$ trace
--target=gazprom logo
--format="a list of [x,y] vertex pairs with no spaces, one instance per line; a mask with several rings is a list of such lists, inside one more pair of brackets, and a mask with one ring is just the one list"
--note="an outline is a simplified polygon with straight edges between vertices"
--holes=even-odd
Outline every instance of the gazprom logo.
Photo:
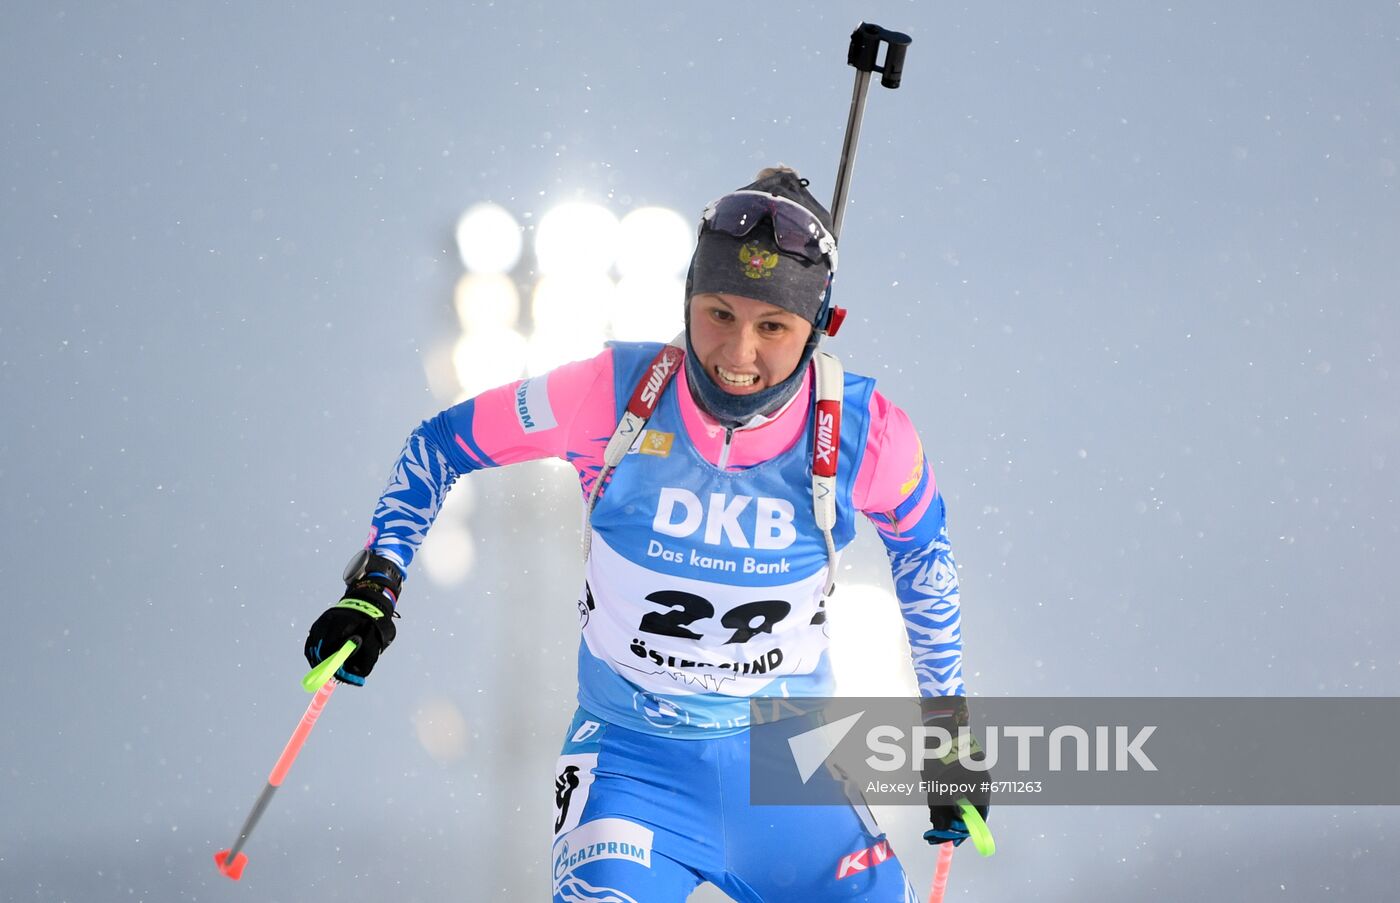
[[737,548],[779,550],[789,548],[797,538],[794,523],[795,509],[792,503],[784,499],[741,495],[729,496],[723,493],[711,493],[706,501],[687,488],[663,487],[660,491],[657,508],[652,527],[656,533],[680,538],[689,537],[703,530],[702,542],[711,545],[727,545]]
[[523,380],[518,386],[515,393],[515,413],[523,431],[527,433],[551,429],[557,425],[549,400],[546,376]]
[[619,818],[599,818],[582,824],[556,841],[553,857],[553,875],[556,891],[563,880],[578,867],[588,862],[605,859],[624,859],[650,869],[654,833],[640,824]]

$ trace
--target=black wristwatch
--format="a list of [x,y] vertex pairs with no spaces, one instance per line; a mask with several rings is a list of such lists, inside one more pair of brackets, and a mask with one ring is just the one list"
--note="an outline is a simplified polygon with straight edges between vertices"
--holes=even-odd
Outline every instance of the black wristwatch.
[[403,582],[403,571],[394,561],[376,554],[368,549],[361,549],[349,561],[343,573],[343,579],[347,587],[368,578],[387,585],[396,596]]

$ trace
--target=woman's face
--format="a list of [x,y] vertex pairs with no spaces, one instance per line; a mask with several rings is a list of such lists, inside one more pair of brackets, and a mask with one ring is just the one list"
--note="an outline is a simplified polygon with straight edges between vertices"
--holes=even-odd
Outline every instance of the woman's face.
[[698,360],[714,384],[729,394],[746,395],[780,384],[792,374],[801,358],[812,329],[811,324],[801,316],[771,304],[733,294],[708,293],[692,296],[690,308],[690,341]]

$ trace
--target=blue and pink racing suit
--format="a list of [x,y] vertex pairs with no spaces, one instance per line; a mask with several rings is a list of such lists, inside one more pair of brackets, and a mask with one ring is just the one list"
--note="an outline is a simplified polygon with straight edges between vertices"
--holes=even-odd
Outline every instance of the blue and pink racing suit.
[[[578,713],[565,738],[555,782],[554,899],[558,901],[681,901],[704,879],[741,901],[830,900],[902,901],[914,898],[899,864],[865,806],[749,807],[748,723],[750,698],[833,695],[824,604],[830,562],[812,507],[812,379],[779,412],[739,429],[725,429],[694,404],[682,367],[622,463],[609,473],[591,516],[593,534],[579,601]],[[660,345],[614,343],[599,356],[485,392],[426,421],[411,434],[374,514],[369,546],[408,569],[452,482],[473,470],[554,456],[573,464],[586,499],[602,468],[603,450]],[[854,537],[857,510],[869,518],[886,546],[922,695],[963,693],[957,575],[945,529],[944,506],[917,434],[905,414],[874,389],[873,379],[845,375],[835,546],[843,549]]]

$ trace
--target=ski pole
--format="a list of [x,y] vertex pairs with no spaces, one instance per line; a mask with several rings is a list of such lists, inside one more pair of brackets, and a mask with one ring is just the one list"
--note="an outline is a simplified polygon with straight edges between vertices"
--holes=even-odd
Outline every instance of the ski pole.
[[[980,855],[987,858],[995,853],[995,843],[990,831],[981,815],[971,803],[965,800],[960,800],[959,805],[964,822],[968,829],[969,835]],[[939,852],[929,896],[928,903],[943,903],[955,847],[952,843],[940,844]]]
[[235,881],[240,879],[249,858],[242,850],[259,820],[290,769],[337,684],[332,677],[359,645],[359,637],[353,637],[344,644],[340,650],[311,670],[302,680],[303,688],[315,694],[269,775],[267,784],[255,802],[232,848],[217,852],[213,857],[220,872]]
[[927,903],[943,903],[954,851],[953,843],[944,843],[939,846],[939,854]]

